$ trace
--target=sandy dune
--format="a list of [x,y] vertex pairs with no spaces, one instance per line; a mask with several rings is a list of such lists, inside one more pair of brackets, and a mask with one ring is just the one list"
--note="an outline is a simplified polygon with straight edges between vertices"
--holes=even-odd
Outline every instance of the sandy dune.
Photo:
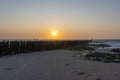
[[75,52],[66,50],[52,50],[50,51],[36,52],[28,54],[22,54],[9,56],[5,56],[0,58],[0,80],[120,80],[120,64],[114,63],[108,63],[96,62],[81,60],[76,58]]

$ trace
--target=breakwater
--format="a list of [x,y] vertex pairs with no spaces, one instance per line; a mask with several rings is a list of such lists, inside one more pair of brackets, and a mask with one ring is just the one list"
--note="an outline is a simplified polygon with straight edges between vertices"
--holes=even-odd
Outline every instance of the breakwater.
[[56,49],[62,49],[73,46],[76,46],[88,44],[88,43],[92,41],[88,40],[69,40],[71,41],[67,40],[69,41],[4,41],[0,42],[0,56],[10,55],[22,53],[25,53],[39,51],[49,50]]

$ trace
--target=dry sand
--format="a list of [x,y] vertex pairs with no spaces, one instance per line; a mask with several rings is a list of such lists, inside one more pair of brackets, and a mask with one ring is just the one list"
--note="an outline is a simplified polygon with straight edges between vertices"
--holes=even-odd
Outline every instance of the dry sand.
[[9,56],[5,56],[0,58],[0,80],[120,80],[120,64],[114,63],[109,63],[97,62],[89,61],[78,59],[77,58],[76,52],[71,51],[67,50],[51,50],[51,51],[33,52],[35,53],[25,54],[21,54]]

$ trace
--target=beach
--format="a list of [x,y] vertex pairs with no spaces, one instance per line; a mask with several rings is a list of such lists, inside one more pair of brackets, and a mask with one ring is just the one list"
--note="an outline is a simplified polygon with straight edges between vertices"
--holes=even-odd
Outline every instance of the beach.
[[9,56],[4,56],[0,58],[0,80],[119,80],[120,78],[120,64],[114,63],[107,63],[99,62],[84,60],[80,59],[76,52],[74,51],[66,50],[62,50],[63,49],[59,50],[55,50],[36,52],[32,52],[28,54],[20,54]]
[[0,17],[0,80],[120,80],[120,0],[0,0],[0,12],[1,10]]

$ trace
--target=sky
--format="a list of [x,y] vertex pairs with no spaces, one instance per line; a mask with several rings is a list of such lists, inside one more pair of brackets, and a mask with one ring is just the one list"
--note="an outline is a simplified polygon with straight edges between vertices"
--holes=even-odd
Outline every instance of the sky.
[[[0,0],[0,39],[55,39],[92,39],[90,38],[99,39],[120,39],[120,0]],[[58,33],[57,34],[56,36],[52,36],[51,34],[53,31]]]

